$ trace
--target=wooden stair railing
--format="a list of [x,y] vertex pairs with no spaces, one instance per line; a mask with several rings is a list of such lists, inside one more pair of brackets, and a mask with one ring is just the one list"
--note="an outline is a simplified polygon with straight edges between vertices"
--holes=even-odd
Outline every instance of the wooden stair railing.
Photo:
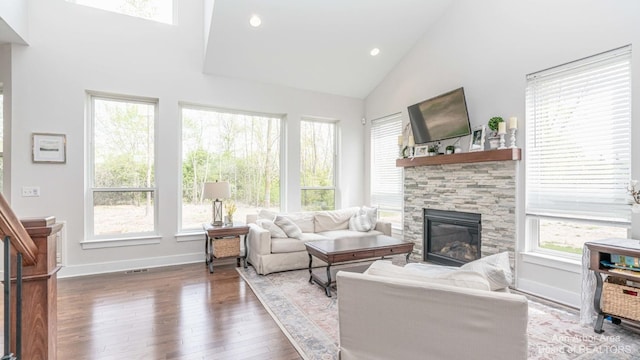
[[[11,280],[11,313],[16,314],[17,307],[22,307],[22,326],[17,327],[15,314],[9,318],[11,332],[10,349],[14,354],[20,354],[19,360],[56,360],[57,326],[57,273],[60,268],[56,261],[56,239],[57,235],[62,228],[62,224],[56,223],[55,217],[49,217],[18,220],[5,198],[0,193],[0,235],[9,241],[11,246],[10,270]],[[21,254],[23,267],[21,272],[22,284],[22,304],[17,305],[15,289],[20,280],[16,279],[18,254]],[[21,336],[21,349],[16,349],[16,337]],[[21,330],[19,335],[16,330]]]

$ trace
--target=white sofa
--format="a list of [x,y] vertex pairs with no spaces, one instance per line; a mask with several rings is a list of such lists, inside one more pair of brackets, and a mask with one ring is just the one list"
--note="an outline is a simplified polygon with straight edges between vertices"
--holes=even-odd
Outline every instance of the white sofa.
[[[307,268],[309,259],[304,243],[310,241],[356,237],[378,234],[391,235],[391,223],[376,220],[374,228],[369,231],[358,231],[349,229],[349,220],[362,208],[355,207],[339,210],[294,213],[281,215],[289,219],[297,225],[302,232],[301,238],[279,237],[272,237],[272,232],[255,223],[260,219],[273,220],[277,214],[263,210],[257,214],[247,215],[247,223],[250,228],[247,238],[248,256],[249,263],[255,268],[257,273],[265,275],[274,272]],[[312,266],[320,266],[326,264],[315,258]]]
[[[458,274],[452,278],[446,274],[423,278],[415,272],[401,274],[406,271],[401,267],[386,274],[371,271],[378,261],[363,274],[347,272],[337,272],[340,344],[340,356],[341,360],[362,359],[430,359],[439,360],[478,359],[511,360],[526,359],[528,352],[527,334],[528,308],[527,297],[503,291],[490,291],[488,281],[481,283],[483,276],[478,273],[476,277]],[[389,263],[386,267],[395,266]]]

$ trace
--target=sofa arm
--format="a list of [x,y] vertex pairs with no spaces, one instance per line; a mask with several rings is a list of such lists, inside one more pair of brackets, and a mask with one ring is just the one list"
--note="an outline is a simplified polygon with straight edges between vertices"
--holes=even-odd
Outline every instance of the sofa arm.
[[271,235],[269,231],[253,223],[248,223],[249,231],[247,240],[248,242],[249,253],[264,255],[267,255],[271,253]]
[[390,222],[382,221],[377,221],[375,228],[375,230],[382,232],[384,235],[391,236],[392,230],[391,224]]

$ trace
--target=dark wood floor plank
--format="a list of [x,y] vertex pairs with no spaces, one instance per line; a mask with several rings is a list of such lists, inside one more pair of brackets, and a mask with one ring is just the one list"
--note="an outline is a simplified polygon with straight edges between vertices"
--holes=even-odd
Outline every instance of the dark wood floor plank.
[[58,280],[58,349],[57,354],[59,359],[89,359],[93,360],[112,359],[279,359],[302,359],[297,352],[232,265],[217,267],[212,275],[203,264],[191,264],[131,273],[117,273]]

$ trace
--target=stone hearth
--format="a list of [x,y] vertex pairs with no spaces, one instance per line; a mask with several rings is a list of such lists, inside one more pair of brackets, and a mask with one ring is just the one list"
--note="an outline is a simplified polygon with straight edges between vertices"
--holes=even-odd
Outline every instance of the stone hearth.
[[515,224],[515,187],[516,161],[490,161],[488,162],[466,163],[405,167],[404,198],[404,239],[415,243],[411,259],[415,261],[423,261],[423,208],[478,213],[482,215],[482,237],[481,256],[486,256],[508,250],[513,264],[516,239]]

